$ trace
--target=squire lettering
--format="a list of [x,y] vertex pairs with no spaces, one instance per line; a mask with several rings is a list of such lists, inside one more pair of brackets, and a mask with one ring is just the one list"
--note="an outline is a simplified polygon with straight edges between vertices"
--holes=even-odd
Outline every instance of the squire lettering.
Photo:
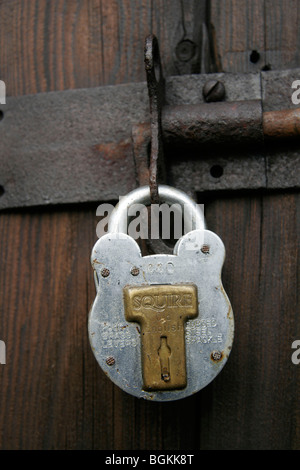
[[159,311],[165,310],[167,308],[176,308],[180,307],[191,308],[193,307],[192,296],[191,294],[175,294],[167,293],[164,295],[148,295],[142,296],[136,295],[133,299],[133,308],[136,310],[143,308]]

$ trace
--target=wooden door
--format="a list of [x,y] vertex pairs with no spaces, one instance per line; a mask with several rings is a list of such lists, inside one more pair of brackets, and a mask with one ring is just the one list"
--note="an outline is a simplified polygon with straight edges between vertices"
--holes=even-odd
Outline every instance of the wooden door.
[[[96,239],[96,208],[101,201],[101,194],[95,203],[8,210],[2,212],[0,218],[1,236],[0,339],[6,343],[6,365],[0,365],[0,449],[83,449],[128,450],[145,449],[158,450],[219,449],[300,449],[300,367],[291,362],[292,342],[300,338],[298,295],[299,283],[298,257],[299,249],[299,195],[296,190],[205,193],[207,225],[223,239],[227,252],[223,281],[232,303],[236,325],[234,347],[228,363],[217,379],[197,394],[179,402],[155,403],[139,400],[118,389],[101,371],[92,354],[87,335],[87,317],[95,292],[89,256]],[[165,75],[202,72],[199,63],[177,66],[175,48],[185,35],[200,45],[199,24],[208,23],[212,42],[215,71],[251,73],[263,69],[282,69],[298,67],[300,1],[240,0],[205,1],[137,0],[5,0],[0,3],[0,78],[6,82],[8,96],[144,81],[143,45],[145,36],[151,32],[158,36]]]

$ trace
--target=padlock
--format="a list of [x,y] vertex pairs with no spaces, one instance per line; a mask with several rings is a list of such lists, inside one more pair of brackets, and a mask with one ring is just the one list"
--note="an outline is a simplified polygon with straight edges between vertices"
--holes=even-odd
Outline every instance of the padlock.
[[150,204],[150,192],[147,186],[136,189],[122,198],[111,214],[108,225],[108,232],[97,241],[92,251],[91,260],[94,271],[97,294],[89,315],[88,327],[91,346],[96,359],[107,376],[124,391],[137,397],[157,401],[170,401],[184,398],[197,392],[210,383],[222,369],[227,361],[232,347],[234,331],[234,320],[231,305],[222,284],[221,275],[225,254],[223,242],[216,234],[206,229],[202,209],[182,191],[160,184],[159,191],[160,201],[170,204],[178,204],[184,208],[185,225],[188,231],[176,243],[172,254],[159,254],[142,256],[138,243],[127,233],[129,208],[134,204]]

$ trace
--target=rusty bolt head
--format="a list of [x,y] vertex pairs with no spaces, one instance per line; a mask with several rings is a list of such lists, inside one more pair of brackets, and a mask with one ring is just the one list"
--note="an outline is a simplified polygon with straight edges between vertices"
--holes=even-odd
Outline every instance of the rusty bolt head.
[[225,87],[223,83],[217,80],[210,80],[204,85],[203,90],[203,96],[206,102],[214,102],[221,101],[224,99],[225,95]]
[[106,278],[107,277],[111,274],[110,273],[109,269],[105,268],[104,267],[101,271],[101,273],[102,277]]
[[179,42],[176,47],[176,55],[179,60],[183,62],[187,62],[191,60],[194,56],[196,51],[196,45],[193,41],[186,39]]
[[111,356],[109,356],[108,358],[107,356],[106,363],[107,365],[111,366],[115,364],[115,358]]
[[223,353],[220,351],[213,351],[211,354],[211,359],[215,362],[219,362],[223,357]]
[[134,267],[131,269],[131,273],[133,276],[137,276],[139,273],[140,272],[138,267]]
[[202,253],[207,254],[209,254],[210,247],[207,245],[203,245],[201,248]]

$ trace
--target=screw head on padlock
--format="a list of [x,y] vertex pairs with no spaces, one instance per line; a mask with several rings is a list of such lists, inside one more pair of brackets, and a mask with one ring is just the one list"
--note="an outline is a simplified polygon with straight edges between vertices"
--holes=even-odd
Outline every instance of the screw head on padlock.
[[138,188],[122,198],[110,217],[108,233],[101,237],[93,248],[91,260],[95,275],[97,294],[89,315],[88,327],[91,346],[98,363],[111,380],[123,390],[135,396],[155,401],[169,401],[184,398],[201,390],[215,378],[227,362],[232,346],[234,331],[234,320],[231,305],[222,285],[221,272],[225,256],[224,244],[217,235],[206,229],[202,211],[185,192],[160,184],[159,194],[162,201],[170,204],[179,203],[184,209],[188,230],[176,243],[173,254],[157,254],[143,257],[136,241],[127,234],[128,208],[134,204],[150,204],[150,187]]

